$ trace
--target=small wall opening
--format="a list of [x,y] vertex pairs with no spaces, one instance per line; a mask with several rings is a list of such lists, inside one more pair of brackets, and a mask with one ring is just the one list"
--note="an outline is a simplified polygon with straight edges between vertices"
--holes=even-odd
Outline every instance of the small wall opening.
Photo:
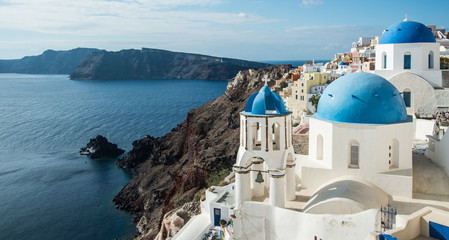
[[433,51],[430,51],[428,55],[428,67],[429,69],[433,69],[434,67],[434,55]]
[[243,121],[243,118],[240,122],[240,144],[242,147],[245,146],[245,138],[246,134],[245,133],[246,131],[245,126],[246,128],[245,123],[245,121]]
[[253,150],[261,150],[261,127],[259,123],[257,122],[251,125],[251,146]]
[[382,68],[385,69],[387,68],[387,56],[386,52],[383,52],[382,55]]
[[287,141],[286,146],[287,148],[290,147],[291,140],[292,130],[291,120],[289,119],[287,122],[287,127],[286,125],[287,132],[286,130],[287,136]]
[[411,107],[411,93],[410,89],[406,88],[408,89],[404,89],[403,92],[403,99],[406,107]]
[[349,162],[348,167],[351,168],[359,168],[359,158],[360,154],[359,153],[360,147],[358,142],[354,140],[351,140],[349,144]]
[[280,150],[280,144],[281,146],[280,137],[280,124],[278,123],[274,123],[272,126],[272,144],[273,150]]
[[318,160],[322,160],[323,158],[323,139],[322,135],[318,135],[317,138],[317,148],[316,159]]
[[411,69],[411,54],[408,52],[407,51],[404,55],[404,69]]
[[390,169],[399,167],[399,143],[397,139],[393,139],[391,143],[391,145],[389,145],[389,167]]

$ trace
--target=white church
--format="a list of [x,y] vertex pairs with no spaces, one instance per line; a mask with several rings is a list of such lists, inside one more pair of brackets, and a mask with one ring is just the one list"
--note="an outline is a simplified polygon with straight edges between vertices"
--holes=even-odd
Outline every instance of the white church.
[[[248,99],[245,110],[240,113],[240,144],[234,169],[235,182],[225,187],[214,187],[206,191],[206,200],[201,203],[202,214],[191,219],[172,239],[208,239],[211,229],[219,229],[222,239],[313,239],[327,240],[336,239],[359,240],[396,239],[406,240],[431,239],[449,239],[449,178],[445,166],[449,166],[449,156],[442,157],[434,164],[426,160],[415,161],[412,156],[412,143],[416,130],[415,113],[436,110],[440,103],[421,102],[422,98],[433,96],[432,101],[443,98],[446,93],[437,93],[443,84],[439,64],[439,51],[433,36],[428,35],[422,24],[406,20],[390,27],[383,33],[376,51],[376,74],[359,72],[348,74],[335,80],[325,89],[318,104],[317,113],[309,119],[309,155],[295,154],[293,150],[291,112],[287,111],[280,96],[272,92],[266,84]],[[384,214],[385,206],[394,206],[395,214]],[[430,190],[417,191],[417,189],[432,186]],[[427,96],[419,91],[430,91]]]
[[383,77],[392,83],[402,93],[409,114],[413,114],[423,117],[434,114],[438,110],[449,110],[449,91],[443,89],[443,87],[449,87],[447,83],[443,83],[442,72],[440,69],[440,45],[436,40],[431,30],[421,23],[403,19],[405,20],[389,27],[383,32],[376,47],[376,60],[374,73]]

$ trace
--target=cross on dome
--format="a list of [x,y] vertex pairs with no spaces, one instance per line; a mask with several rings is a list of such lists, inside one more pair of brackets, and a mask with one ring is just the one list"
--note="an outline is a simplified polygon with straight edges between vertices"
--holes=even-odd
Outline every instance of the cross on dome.
[[268,75],[265,75],[262,80],[263,82],[264,80],[265,84],[266,86],[269,80],[270,81],[270,79],[268,77]]
[[407,14],[406,12],[405,17],[406,18],[402,21],[408,21]]

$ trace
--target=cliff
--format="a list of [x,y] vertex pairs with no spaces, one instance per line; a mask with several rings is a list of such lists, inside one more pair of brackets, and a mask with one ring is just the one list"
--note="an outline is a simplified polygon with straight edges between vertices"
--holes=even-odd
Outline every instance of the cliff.
[[[262,78],[266,74],[273,80],[281,79],[290,69],[292,65],[277,65],[258,70],[247,70],[241,71],[229,81],[226,92],[218,98],[188,112],[187,119],[165,136],[158,138],[146,137],[133,143],[133,148],[127,156],[117,161],[117,165],[128,169],[134,173],[134,177],[118,194],[114,199],[117,206],[126,211],[136,214],[139,221],[138,228],[141,234],[137,239],[153,239],[159,231],[159,228],[165,214],[187,202],[198,201],[202,192],[208,187],[207,180],[214,177],[223,169],[230,169],[235,162],[239,143],[239,112],[244,110],[246,102],[250,95],[259,90],[263,85]],[[270,81],[269,85],[273,85],[275,81]]]
[[77,67],[82,59],[86,56],[94,52],[99,51],[98,49],[86,48],[78,48],[66,51],[61,51],[47,50],[40,55],[36,56],[26,56],[21,59],[9,60],[0,60],[0,73],[14,73],[37,74],[69,74],[73,72]]
[[145,48],[141,50],[123,50],[116,52],[100,51],[88,56],[83,59],[78,67],[70,76],[71,79],[84,80],[137,79],[187,79],[210,80],[219,80],[230,79],[241,70],[252,68],[257,69],[267,67],[268,64],[226,58],[222,58],[196,54],[175,52],[163,50]]

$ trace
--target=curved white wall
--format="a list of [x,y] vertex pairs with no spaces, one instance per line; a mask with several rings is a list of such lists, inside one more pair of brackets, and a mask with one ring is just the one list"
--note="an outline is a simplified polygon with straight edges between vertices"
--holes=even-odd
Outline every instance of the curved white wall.
[[246,239],[289,239],[293,240],[315,239],[335,239],[356,240],[365,239],[370,233],[379,229],[378,222],[378,210],[373,209],[355,214],[341,215],[319,214],[308,214],[281,208],[273,207],[267,204],[255,202],[247,202],[243,204],[242,209],[237,212],[237,217],[234,222],[234,233],[233,238],[241,240]]

